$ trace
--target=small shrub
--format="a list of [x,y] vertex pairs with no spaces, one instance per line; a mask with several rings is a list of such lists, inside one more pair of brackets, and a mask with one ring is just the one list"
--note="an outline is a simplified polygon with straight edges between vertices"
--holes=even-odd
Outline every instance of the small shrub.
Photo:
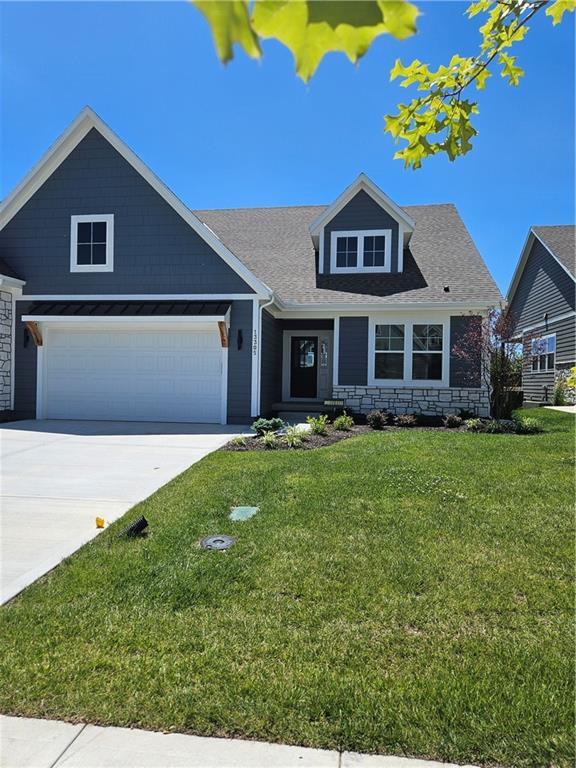
[[463,423],[463,419],[459,416],[455,414],[447,414],[443,421],[444,426],[451,429],[455,429],[461,427]]
[[528,417],[519,417],[514,420],[514,431],[518,434],[522,434],[527,435],[540,433],[544,431],[541,425],[536,419]]
[[499,420],[491,419],[482,423],[482,431],[491,434],[500,434],[505,431],[504,426]]
[[468,431],[477,432],[481,431],[483,428],[483,424],[480,418],[475,417],[473,418],[469,418],[464,420],[464,425]]
[[570,367],[570,371],[566,379],[566,383],[568,388],[572,389],[576,389],[576,366],[571,368]]
[[235,447],[241,448],[245,448],[247,446],[247,442],[246,438],[242,435],[236,435],[230,442],[231,445]]
[[284,421],[277,417],[272,419],[260,418],[253,422],[252,429],[260,436],[264,435],[265,433],[278,431],[286,426]]
[[299,429],[295,426],[289,426],[286,430],[283,440],[284,444],[291,448],[296,448],[300,447],[306,438],[303,430]]
[[266,431],[260,439],[260,440],[266,449],[276,449],[279,444],[279,438],[271,431]]
[[309,416],[307,418],[307,422],[310,426],[311,430],[314,434],[320,435],[324,435],[327,433],[328,419],[327,415],[324,414],[317,417]]
[[344,411],[344,413],[336,418],[333,423],[334,428],[339,431],[350,431],[354,425],[354,419]]
[[400,414],[396,416],[394,421],[396,426],[403,427],[412,427],[416,426],[417,422],[417,417],[413,414]]
[[388,422],[388,414],[386,411],[374,410],[367,414],[366,419],[367,424],[374,430],[379,430],[383,429]]
[[555,384],[553,396],[553,405],[558,406],[564,406],[567,404],[566,389],[566,384],[564,378],[558,378]]

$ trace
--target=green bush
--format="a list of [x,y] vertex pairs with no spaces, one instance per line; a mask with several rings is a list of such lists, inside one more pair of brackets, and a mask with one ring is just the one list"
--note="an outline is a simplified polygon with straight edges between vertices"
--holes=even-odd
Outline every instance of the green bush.
[[327,434],[327,429],[329,421],[327,415],[321,415],[317,417],[309,416],[307,418],[307,422],[310,426],[311,430],[314,434],[323,435]]
[[303,430],[295,426],[289,426],[286,430],[286,432],[282,439],[282,442],[291,448],[297,448],[301,446],[303,442],[307,439],[306,434]]
[[286,426],[285,422],[277,417],[272,419],[260,418],[253,422],[252,429],[260,436],[261,436],[269,432],[275,432],[282,429]]
[[444,418],[443,423],[445,427],[452,429],[458,428],[463,425],[463,419],[459,416],[455,414],[447,414]]
[[367,424],[374,430],[382,430],[389,420],[389,416],[388,412],[384,411],[377,410],[373,410],[367,414],[366,419]]
[[354,419],[344,411],[344,413],[336,418],[333,423],[334,428],[339,431],[350,431],[354,425]]
[[413,414],[400,414],[395,417],[394,422],[396,426],[403,427],[413,427],[417,425],[417,417]]
[[238,447],[242,448],[247,446],[247,442],[246,438],[242,435],[236,435],[230,442],[230,444],[236,447]]
[[270,431],[266,431],[260,439],[261,443],[265,446],[266,449],[276,449],[279,444],[279,439],[274,432]]
[[528,417],[519,417],[514,420],[514,431],[518,434],[522,434],[527,435],[540,433],[544,431],[543,428],[536,419]]
[[482,427],[481,431],[491,434],[500,434],[506,431],[503,424],[499,420],[491,419],[482,423]]
[[477,432],[482,431],[483,427],[483,423],[480,418],[474,417],[476,418],[469,418],[464,420],[464,425],[468,431]]
[[553,396],[553,405],[558,406],[564,406],[567,404],[566,389],[566,384],[564,378],[558,378],[555,383],[554,391]]

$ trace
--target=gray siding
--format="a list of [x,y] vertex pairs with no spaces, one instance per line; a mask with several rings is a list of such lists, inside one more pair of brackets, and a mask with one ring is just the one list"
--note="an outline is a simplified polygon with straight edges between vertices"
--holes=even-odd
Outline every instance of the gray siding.
[[355,230],[392,229],[391,272],[398,272],[398,243],[399,227],[397,222],[372,199],[365,191],[361,190],[350,201],[324,228],[324,274],[330,274],[330,250],[331,232],[337,230]]
[[[481,354],[479,350],[474,351],[474,347],[471,336],[474,332],[474,328],[479,326],[482,321],[480,316],[451,316],[450,321],[450,364],[449,387],[482,387],[481,374]],[[469,357],[463,358],[452,354],[456,345],[468,353]]]
[[[0,251],[19,276],[27,281],[26,294],[154,293],[253,293],[248,286],[122,157],[94,128],[0,233]],[[114,214],[114,271],[110,273],[70,273],[70,218],[72,214]]]
[[555,377],[554,371],[540,372],[531,372],[531,343],[532,339],[554,333],[556,334],[556,369],[565,368],[576,364],[576,321],[573,317],[556,322],[549,323],[523,335],[523,369],[522,386],[525,400],[530,401],[543,402],[552,400]]
[[367,385],[368,352],[368,317],[363,317],[340,317],[339,342],[338,379],[339,385]]
[[282,323],[265,310],[262,311],[262,332],[261,343],[262,347],[261,360],[261,414],[267,416],[271,414],[273,404],[282,400],[282,348],[283,342]]
[[[228,356],[228,421],[232,423],[247,424],[251,422],[251,384],[252,362],[251,346],[252,334],[252,301],[234,301],[231,311],[229,337],[230,341]],[[242,349],[238,349],[238,330],[242,330]]]
[[576,308],[576,289],[574,281],[558,263],[540,241],[536,239],[533,244],[518,286],[508,311],[514,324],[514,332],[522,332],[522,328],[542,322],[545,312],[551,318],[572,311]]
[[317,319],[311,318],[309,319],[283,319],[279,320],[282,330],[332,330],[334,326],[334,319]]
[[21,319],[22,315],[26,315],[31,303],[20,301],[16,302],[15,353],[15,398],[14,407],[15,415],[20,418],[35,418],[36,412],[36,387],[37,351],[33,340],[29,335]]

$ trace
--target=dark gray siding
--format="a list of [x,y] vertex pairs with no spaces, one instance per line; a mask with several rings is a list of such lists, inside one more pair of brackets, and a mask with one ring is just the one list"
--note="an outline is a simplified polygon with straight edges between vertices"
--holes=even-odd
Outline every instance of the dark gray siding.
[[[449,387],[478,387],[482,386],[481,377],[481,351],[474,344],[474,333],[480,330],[482,320],[480,316],[451,316],[450,321],[450,366]],[[455,347],[459,347],[466,354],[465,358],[454,354]]]
[[332,330],[334,326],[334,319],[312,319],[283,319],[279,321],[282,330]]
[[35,418],[36,412],[36,387],[37,351],[33,340],[29,335],[20,318],[27,313],[31,303],[19,301],[16,303],[15,352],[15,398],[14,407],[15,415],[20,418]]
[[[252,301],[236,301],[232,304],[229,333],[230,343],[228,355],[228,422],[233,423],[246,424],[251,422],[251,384],[252,362],[251,346],[252,336]],[[242,331],[242,349],[238,349],[238,330]]]
[[363,317],[340,317],[339,341],[338,380],[339,385],[367,385],[368,346],[368,317]]
[[273,404],[282,400],[282,346],[283,342],[282,323],[264,309],[262,315],[261,360],[261,414],[267,416],[271,414]]
[[558,263],[540,241],[536,239],[533,244],[515,294],[508,310],[514,326],[514,331],[521,333],[523,328],[542,322],[546,312],[550,318],[572,311],[576,308],[576,289],[574,281]]
[[549,323],[531,331],[523,335],[523,369],[522,386],[525,400],[540,402],[552,401],[555,377],[554,371],[540,372],[531,372],[531,343],[532,339],[554,333],[556,334],[556,368],[566,368],[576,364],[576,319],[572,317],[560,321]]
[[[26,292],[30,294],[153,293],[253,293],[242,280],[94,128],[0,233],[0,250],[7,261],[27,283]],[[70,218],[72,214],[114,214],[114,271],[110,273],[70,273]]]
[[398,241],[399,227],[397,222],[372,199],[365,191],[361,190],[349,202],[324,228],[324,274],[330,274],[330,250],[331,232],[335,230],[354,230],[387,229],[392,229],[391,272],[398,272]]

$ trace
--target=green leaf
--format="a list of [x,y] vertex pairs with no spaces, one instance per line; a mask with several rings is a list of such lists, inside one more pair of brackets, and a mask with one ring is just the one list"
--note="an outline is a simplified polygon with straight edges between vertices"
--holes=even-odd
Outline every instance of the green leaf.
[[515,56],[510,56],[505,53],[500,53],[498,57],[499,62],[502,64],[501,77],[508,77],[509,84],[517,86],[521,77],[524,75],[524,70],[515,64],[516,58]]
[[217,53],[220,59],[225,63],[232,59],[234,54],[233,49],[234,44],[239,44],[250,57],[258,58],[262,55],[258,39],[251,26],[248,10],[248,3],[244,0],[220,0],[216,3],[212,0],[192,0],[193,3],[204,16],[210,25]]
[[486,81],[491,75],[487,67],[479,72],[475,79],[475,83],[477,90],[484,90]]
[[554,25],[561,23],[563,16],[565,12],[574,12],[576,8],[576,0],[555,0],[552,4],[547,7],[545,13],[552,18],[553,24]]
[[284,44],[293,54],[298,75],[306,82],[313,75],[323,57],[330,52],[343,52],[353,63],[363,56],[376,38],[386,33],[402,38],[414,33],[418,12],[415,6],[403,0],[392,0],[388,3],[375,0],[257,0],[254,4],[252,14],[252,27],[261,38],[274,38]]

